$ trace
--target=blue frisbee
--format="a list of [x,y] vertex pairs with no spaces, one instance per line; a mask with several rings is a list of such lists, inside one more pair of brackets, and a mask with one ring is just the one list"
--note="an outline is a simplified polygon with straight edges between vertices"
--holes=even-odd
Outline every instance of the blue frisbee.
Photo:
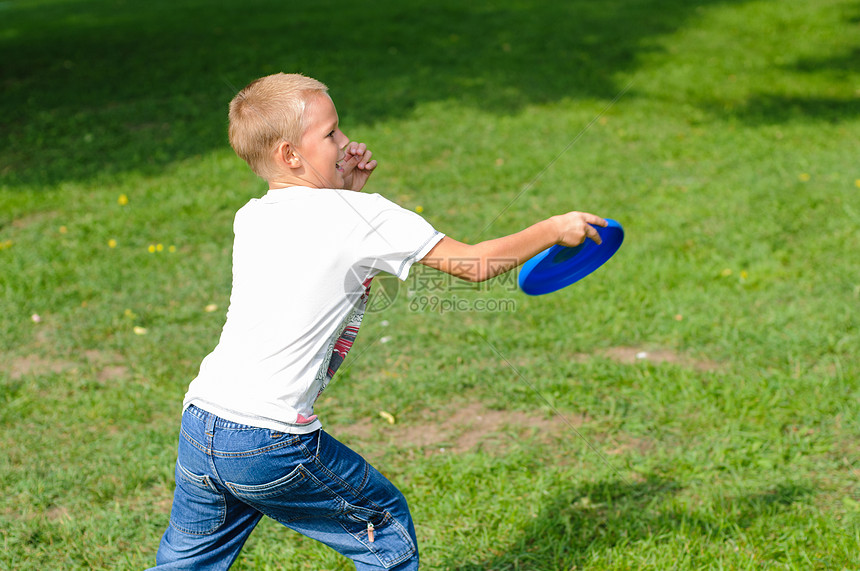
[[578,246],[572,247],[556,245],[547,249],[525,262],[520,270],[518,280],[520,290],[529,295],[541,295],[553,292],[568,286],[584,278],[599,268],[614,255],[623,242],[624,232],[622,226],[615,220],[607,219],[607,227],[595,227],[603,242],[599,245],[590,238]]

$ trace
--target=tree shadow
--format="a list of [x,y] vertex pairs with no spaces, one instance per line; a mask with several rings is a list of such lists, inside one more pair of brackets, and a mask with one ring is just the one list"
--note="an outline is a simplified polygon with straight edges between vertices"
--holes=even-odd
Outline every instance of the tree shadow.
[[856,98],[787,96],[767,95],[760,95],[750,99],[739,108],[729,114],[749,124],[772,124],[801,121],[809,121],[819,123],[824,122],[832,124],[838,124],[856,117],[860,115],[860,99]]
[[791,510],[793,504],[812,494],[811,488],[795,484],[780,484],[760,492],[733,498],[726,498],[697,509],[683,509],[669,500],[683,488],[672,480],[653,476],[646,480],[630,484],[616,480],[598,482],[560,492],[550,501],[542,506],[539,514],[505,552],[485,561],[464,561],[462,555],[444,562],[441,568],[464,571],[531,569],[563,569],[587,567],[594,553],[608,552],[615,548],[661,537],[676,535],[707,538],[711,542],[731,539],[763,517],[771,517]]
[[609,0],[599,3],[583,0],[553,3],[438,0],[431,2],[380,2],[360,4],[324,0],[301,4],[255,0],[240,3],[154,0],[144,3],[116,0],[109,2],[48,0],[31,4],[5,3],[0,7],[4,21],[0,40],[3,99],[0,103],[0,182],[9,188],[23,188],[137,172],[155,174],[174,162],[226,146],[226,105],[238,89],[258,76],[281,71],[300,71],[329,83],[345,125],[366,124],[404,116],[422,102],[453,100],[498,114],[512,113],[526,105],[570,98],[613,98],[623,87],[623,75],[635,69],[642,54],[660,49],[653,39],[677,30],[702,7],[745,0]]
[[[799,95],[764,93],[752,96],[735,109],[729,111],[730,115],[750,124],[772,124],[793,121],[809,121],[836,124],[852,119],[860,115],[860,99],[855,87],[857,78],[860,73],[860,41],[857,46],[850,47],[846,46],[845,53],[824,58],[805,58],[791,65],[781,67],[784,73],[798,78],[797,85],[804,86],[813,78],[823,79],[832,85],[844,85],[843,95]],[[721,103],[710,103],[706,105],[716,113],[725,113]],[[846,18],[850,22],[856,22],[859,18]]]

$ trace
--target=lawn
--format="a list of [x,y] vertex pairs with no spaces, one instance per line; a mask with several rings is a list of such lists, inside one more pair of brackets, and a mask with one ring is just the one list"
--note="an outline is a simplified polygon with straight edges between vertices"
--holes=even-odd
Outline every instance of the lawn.
[[[470,287],[417,267],[405,282],[381,276],[356,346],[316,408],[328,431],[364,454],[405,492],[416,520],[424,568],[433,570],[860,569],[860,4],[855,0],[622,0],[539,3],[522,0],[287,4],[272,2],[22,0],[0,3],[0,343],[0,515],[1,569],[142,569],[151,565],[168,520],[181,400],[202,359],[218,340],[229,298],[233,214],[266,188],[231,151],[226,140],[226,107],[236,90],[261,74],[298,70],[328,83],[346,134],[369,145],[381,164],[367,188],[418,212],[454,239],[473,242],[508,233],[565,210],[585,210],[621,221],[627,236],[617,255],[594,275],[560,292],[532,298],[517,291],[515,275]],[[233,568],[239,570],[350,570],[348,560],[265,519]]]

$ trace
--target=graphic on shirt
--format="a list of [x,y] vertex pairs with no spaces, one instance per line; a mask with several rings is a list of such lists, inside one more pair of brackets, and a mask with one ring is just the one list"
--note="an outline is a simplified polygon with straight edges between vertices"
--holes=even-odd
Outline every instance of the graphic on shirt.
[[342,329],[329,347],[329,356],[325,364],[317,375],[318,380],[324,371],[324,378],[317,397],[323,392],[345,359],[355,341],[369,300],[372,277],[365,280],[362,285],[363,291],[353,310],[344,322]]
[[345,359],[355,340],[360,326],[360,318],[357,324],[352,322],[345,326],[343,331],[335,342],[327,370],[327,376],[329,379],[333,377],[337,370]]

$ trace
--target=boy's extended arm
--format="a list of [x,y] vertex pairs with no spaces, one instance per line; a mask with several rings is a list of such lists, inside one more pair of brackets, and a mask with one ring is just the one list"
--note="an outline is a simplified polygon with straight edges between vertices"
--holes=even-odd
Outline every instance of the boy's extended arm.
[[422,264],[472,282],[479,282],[495,277],[516,267],[547,248],[556,244],[568,246],[577,246],[589,237],[600,244],[600,237],[593,225],[605,227],[607,223],[604,219],[592,214],[580,212],[570,212],[564,215],[554,216],[537,223],[517,233],[472,245],[463,243],[446,236],[421,260]]

